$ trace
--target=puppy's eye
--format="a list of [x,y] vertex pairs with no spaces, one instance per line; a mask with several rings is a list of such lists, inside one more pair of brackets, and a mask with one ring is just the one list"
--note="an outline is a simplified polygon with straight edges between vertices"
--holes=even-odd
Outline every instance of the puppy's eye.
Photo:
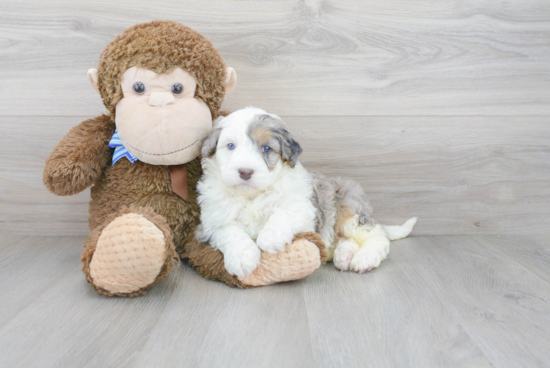
[[228,145],[227,143],[227,147],[230,151],[231,150],[235,149],[235,144],[231,143],[229,143]]
[[271,152],[272,148],[271,150],[271,147],[267,146],[263,146],[262,148],[262,152],[266,153],[266,154],[270,152]]
[[183,92],[183,88],[182,84],[178,83],[172,86],[171,90],[173,94],[178,95],[182,93]]
[[133,86],[133,90],[138,94],[143,94],[145,90],[145,85],[141,82],[135,82]]

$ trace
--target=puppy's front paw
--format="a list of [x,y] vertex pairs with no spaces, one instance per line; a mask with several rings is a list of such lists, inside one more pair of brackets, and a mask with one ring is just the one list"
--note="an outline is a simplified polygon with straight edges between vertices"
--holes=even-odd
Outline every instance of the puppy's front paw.
[[260,249],[271,254],[275,254],[285,250],[286,245],[291,243],[293,241],[294,235],[290,229],[277,229],[263,228],[260,232],[257,238],[256,243]]
[[237,244],[224,253],[224,265],[229,274],[242,278],[252,273],[260,263],[261,257],[261,252],[255,242],[251,240],[245,244]]

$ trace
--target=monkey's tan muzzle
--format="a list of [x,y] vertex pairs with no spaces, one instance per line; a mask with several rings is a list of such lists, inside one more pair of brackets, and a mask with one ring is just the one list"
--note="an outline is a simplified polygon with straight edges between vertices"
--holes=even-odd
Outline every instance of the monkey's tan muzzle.
[[171,92],[152,92],[149,97],[149,101],[148,101],[150,106],[158,107],[162,107],[171,104],[175,102],[175,98]]

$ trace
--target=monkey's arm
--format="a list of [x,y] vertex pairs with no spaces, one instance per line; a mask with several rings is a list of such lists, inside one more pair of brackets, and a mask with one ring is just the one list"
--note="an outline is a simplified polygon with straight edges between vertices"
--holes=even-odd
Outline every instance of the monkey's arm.
[[43,181],[46,188],[56,195],[63,196],[72,195],[80,192],[93,184],[101,175],[103,169],[108,163],[112,156],[112,152],[108,144],[115,130],[115,125],[106,114],[84,121],[70,130],[60,141],[46,160],[43,176]]

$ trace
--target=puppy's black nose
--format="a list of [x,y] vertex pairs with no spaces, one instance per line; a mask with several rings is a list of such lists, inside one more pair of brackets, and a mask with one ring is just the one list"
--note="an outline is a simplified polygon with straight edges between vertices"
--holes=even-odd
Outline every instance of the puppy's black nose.
[[255,171],[251,169],[242,168],[238,169],[238,171],[241,179],[246,180],[244,181],[249,180],[254,172]]

